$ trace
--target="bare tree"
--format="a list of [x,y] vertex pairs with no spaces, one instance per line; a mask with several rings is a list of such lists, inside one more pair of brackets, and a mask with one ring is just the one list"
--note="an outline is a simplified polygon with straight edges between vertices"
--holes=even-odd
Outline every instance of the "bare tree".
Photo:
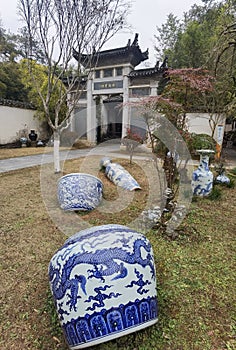
[[[59,150],[60,140],[60,134],[64,128],[68,127],[71,115],[78,101],[82,89],[80,76],[83,62],[83,68],[88,74],[95,55],[110,38],[126,24],[125,20],[130,6],[130,2],[123,0],[19,0],[19,11],[27,30],[27,54],[30,74],[39,95],[42,101],[45,115],[49,125],[53,131],[54,141],[54,164],[55,172],[60,172]],[[35,63],[35,42],[38,42],[44,55],[44,60],[47,71],[47,91],[43,93],[40,85],[37,80],[37,76],[32,63]],[[77,66],[72,75],[68,73],[71,69],[71,64],[73,56],[73,52],[76,52]],[[57,91],[58,98],[54,104],[53,113],[49,109]],[[89,55],[90,59],[85,62],[83,60],[85,54]],[[68,104],[68,97],[73,96]],[[63,108],[67,102],[67,108]]]

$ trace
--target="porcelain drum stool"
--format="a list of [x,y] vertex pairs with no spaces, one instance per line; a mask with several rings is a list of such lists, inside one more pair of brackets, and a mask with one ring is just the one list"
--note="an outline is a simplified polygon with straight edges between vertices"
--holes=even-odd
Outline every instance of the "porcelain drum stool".
[[102,199],[103,184],[100,179],[92,175],[84,173],[71,173],[61,177],[58,182],[57,191],[58,199],[61,209],[65,210],[74,211],[83,211],[92,210],[96,208],[100,203]]
[[70,349],[80,349],[92,346],[139,330],[152,325],[157,322],[157,309],[156,280],[154,259],[151,244],[145,236],[122,225],[101,225],[79,232],[67,240],[63,246],[57,251],[50,261],[49,272],[50,286],[62,327]]

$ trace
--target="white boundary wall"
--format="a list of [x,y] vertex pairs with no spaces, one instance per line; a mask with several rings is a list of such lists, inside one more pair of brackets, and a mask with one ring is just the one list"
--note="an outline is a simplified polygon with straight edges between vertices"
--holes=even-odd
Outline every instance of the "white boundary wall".
[[[0,144],[4,144],[13,142],[19,139],[25,131],[27,137],[31,129],[35,129],[40,139],[40,134],[45,132],[44,131],[41,126],[42,123],[36,118],[34,118],[35,110],[26,109],[4,106],[0,106]],[[187,116],[187,123],[189,132],[200,133],[205,133],[211,135],[211,130],[209,124],[209,115],[206,113],[188,113]],[[217,119],[217,125],[223,125],[223,131],[225,127],[225,118],[223,117]],[[217,128],[216,128],[214,137],[217,141]]]
[[34,118],[35,110],[26,109],[4,106],[0,106],[0,144],[4,144],[13,142],[19,139],[24,131],[29,134],[31,129],[34,129],[40,135],[41,129],[41,122],[36,118]]
[[[212,133],[209,122],[209,114],[205,113],[188,113],[187,115],[187,119],[188,131],[192,133],[201,134],[203,133],[211,136]],[[223,130],[224,132],[226,118],[223,116],[213,116],[217,126],[223,126]],[[217,142],[218,138],[218,127],[216,127],[214,135],[214,138]]]

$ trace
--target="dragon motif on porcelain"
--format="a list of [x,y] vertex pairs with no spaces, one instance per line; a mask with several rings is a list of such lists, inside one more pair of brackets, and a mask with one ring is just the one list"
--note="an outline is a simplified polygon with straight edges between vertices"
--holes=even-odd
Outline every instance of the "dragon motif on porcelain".
[[[139,238],[134,241],[131,253],[119,247],[114,247],[99,249],[89,252],[84,251],[79,254],[72,254],[64,264],[62,267],[57,258],[56,268],[51,260],[49,267],[49,277],[54,298],[58,300],[62,299],[66,293],[69,298],[67,304],[70,308],[76,310],[76,305],[77,301],[80,297],[79,293],[80,289],[86,296],[86,286],[87,280],[84,275],[76,275],[71,279],[71,273],[74,267],[80,264],[88,264],[93,266],[93,269],[89,269],[90,274],[88,278],[95,278],[105,282],[105,277],[113,276],[111,280],[127,277],[128,272],[123,263],[139,265],[150,268],[152,278],[155,278],[155,270],[153,258],[151,251],[151,246],[148,240]],[[68,244],[63,256],[67,256],[67,249],[71,251],[72,249],[71,244]],[[146,252],[145,257],[141,256],[143,251]],[[65,260],[62,257],[61,260]]]

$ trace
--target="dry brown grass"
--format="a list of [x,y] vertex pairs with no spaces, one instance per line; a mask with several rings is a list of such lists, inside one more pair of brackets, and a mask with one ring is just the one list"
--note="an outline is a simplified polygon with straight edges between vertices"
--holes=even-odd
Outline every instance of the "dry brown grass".
[[[47,266],[52,254],[63,242],[64,238],[62,233],[56,229],[55,225],[49,219],[41,197],[39,182],[39,167],[26,170],[17,171],[1,175],[1,196],[2,200],[0,217],[1,219],[1,249],[1,282],[0,286],[1,304],[1,326],[0,332],[1,336],[0,349],[38,349],[43,339],[47,340],[41,349],[50,349],[49,343],[53,340],[50,331],[50,319],[48,314],[44,313],[45,304],[47,299]],[[42,324],[44,330],[42,334],[41,330]]]
[[[53,151],[53,148],[51,147],[23,147],[21,148],[14,148],[8,149],[4,148],[0,148],[0,160],[3,159],[19,157],[39,154],[48,153]],[[60,150],[66,150],[69,148],[65,147],[61,147]]]
[[[59,349],[63,350],[67,348],[61,335],[59,340],[52,332],[51,316],[48,312],[48,281],[47,268],[50,260],[55,251],[61,246],[67,237],[57,227],[57,222],[52,221],[44,204],[40,187],[40,167],[33,167],[26,170],[15,171],[1,174],[1,209],[0,216],[1,226],[0,233],[1,239],[0,243],[1,259],[0,267],[1,275],[0,293],[1,297],[0,328],[1,339],[0,348],[5,350],[42,349],[46,350]],[[139,209],[145,201],[147,190],[147,181],[143,175],[141,184],[145,190],[135,192],[130,209],[114,215],[110,213],[101,213],[95,210],[89,213],[78,213],[85,222],[95,223],[99,224],[119,221],[119,215],[121,223],[128,223],[133,215],[134,218],[136,214],[134,209],[137,205]],[[106,189],[103,196],[109,201],[117,198],[117,188],[105,176],[102,171],[97,174],[102,180]],[[65,173],[78,171],[83,158],[66,162],[63,171]],[[90,169],[90,174],[97,166],[94,157],[88,158],[86,164]],[[142,172],[138,166],[132,166],[126,161],[120,161],[133,173]],[[58,176],[52,173],[48,176],[55,183]],[[56,200],[56,193],[53,193],[53,205],[59,206]],[[51,189],[47,186],[46,191]]]

